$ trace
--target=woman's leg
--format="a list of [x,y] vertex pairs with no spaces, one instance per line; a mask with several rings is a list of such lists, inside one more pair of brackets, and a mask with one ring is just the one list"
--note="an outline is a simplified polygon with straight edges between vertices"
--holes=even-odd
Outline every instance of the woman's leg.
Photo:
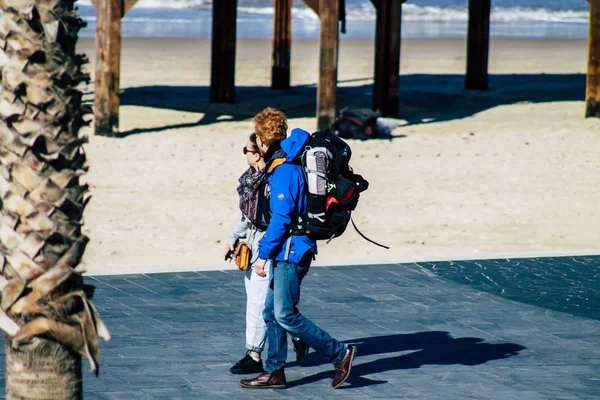
[[245,279],[245,285],[247,298],[246,315],[246,347],[248,351],[246,355],[233,366],[230,370],[233,374],[240,374],[257,373],[263,371],[263,364],[260,356],[265,344],[266,336],[266,326],[262,314],[265,306],[265,302],[269,281],[269,277],[263,278],[256,274],[253,268],[246,270]]
[[270,266],[267,264],[265,268],[266,277],[262,277],[256,274],[253,269],[245,278],[247,299],[246,322],[246,347],[249,351],[253,351],[260,354],[264,348],[266,337],[266,325],[263,316],[263,312],[265,305],[265,301],[270,278],[269,274]]

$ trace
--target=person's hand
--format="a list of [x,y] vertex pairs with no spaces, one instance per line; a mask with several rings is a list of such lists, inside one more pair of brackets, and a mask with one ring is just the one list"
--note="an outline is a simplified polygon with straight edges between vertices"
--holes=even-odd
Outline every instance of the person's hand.
[[228,260],[230,263],[232,259],[233,259],[232,254],[234,250],[234,246],[231,244],[227,244],[226,247],[225,256],[225,260]]
[[260,259],[260,258],[256,261],[254,270],[256,273],[256,274],[262,277],[266,277],[267,275],[264,268],[265,268],[266,260]]

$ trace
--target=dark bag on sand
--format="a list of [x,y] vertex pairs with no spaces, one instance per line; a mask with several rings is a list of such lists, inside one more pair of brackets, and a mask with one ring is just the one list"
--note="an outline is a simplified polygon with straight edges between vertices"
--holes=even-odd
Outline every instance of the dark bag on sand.
[[340,111],[340,117],[336,120],[332,126],[338,133],[340,137],[348,139],[353,139],[366,140],[380,137],[377,128],[377,122],[378,114],[372,110],[364,108],[345,108]]

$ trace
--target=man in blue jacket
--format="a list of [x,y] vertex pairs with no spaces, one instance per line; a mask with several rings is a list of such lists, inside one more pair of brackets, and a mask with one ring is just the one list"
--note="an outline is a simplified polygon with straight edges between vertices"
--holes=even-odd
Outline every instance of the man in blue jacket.
[[287,120],[283,113],[272,108],[266,108],[253,119],[259,149],[267,164],[267,177],[270,190],[269,199],[271,218],[266,233],[259,245],[259,258],[255,265],[255,272],[264,276],[264,267],[267,259],[271,259],[271,279],[263,315],[267,326],[268,357],[264,366],[265,372],[253,379],[243,380],[239,383],[245,388],[286,388],[286,380],[284,372],[287,355],[287,331],[329,359],[335,366],[335,374],[332,386],[337,389],[349,376],[353,360],[356,354],[356,347],[342,344],[301,314],[297,308],[300,297],[300,288],[302,280],[309,270],[311,262],[317,252],[317,244],[305,235],[294,232],[298,217],[305,213],[307,205],[304,177],[302,167],[293,161],[303,150],[310,136],[308,132],[301,129],[292,130],[291,135],[287,139]]

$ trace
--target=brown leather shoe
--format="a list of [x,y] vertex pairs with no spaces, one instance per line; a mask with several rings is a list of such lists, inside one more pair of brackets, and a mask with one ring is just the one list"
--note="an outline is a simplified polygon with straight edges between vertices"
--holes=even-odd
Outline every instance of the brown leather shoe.
[[335,376],[332,385],[334,389],[338,388],[347,379],[350,374],[352,363],[356,355],[357,350],[356,346],[348,346],[345,356],[342,360],[335,364]]
[[280,369],[280,370],[272,372],[264,372],[258,376],[252,379],[248,380],[241,380],[240,385],[245,388],[254,388],[277,389],[282,389],[286,388],[286,380],[285,376],[284,369]]

